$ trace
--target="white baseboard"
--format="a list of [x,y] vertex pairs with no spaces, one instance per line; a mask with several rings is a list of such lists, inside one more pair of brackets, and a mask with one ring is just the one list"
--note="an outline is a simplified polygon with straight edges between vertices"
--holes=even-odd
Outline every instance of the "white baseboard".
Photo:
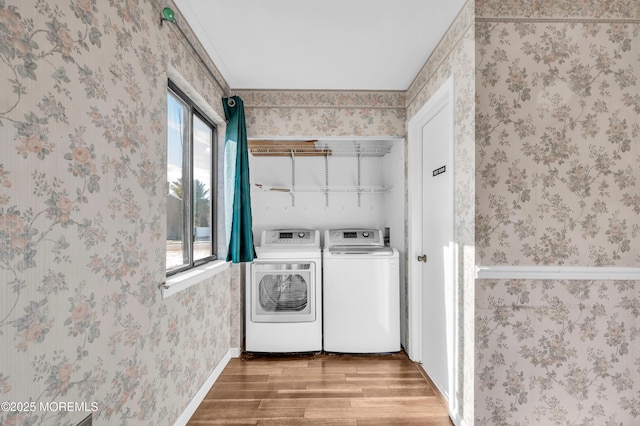
[[186,426],[188,422],[206,396],[209,391],[228,363],[233,358],[238,358],[240,355],[240,348],[230,348],[199,390],[180,416],[173,425],[176,426]]
[[452,420],[456,426],[470,426],[470,424],[468,423],[458,415],[453,419]]
[[458,411],[455,412],[449,411],[449,416],[452,422],[455,426],[468,426],[468,424],[462,417]]

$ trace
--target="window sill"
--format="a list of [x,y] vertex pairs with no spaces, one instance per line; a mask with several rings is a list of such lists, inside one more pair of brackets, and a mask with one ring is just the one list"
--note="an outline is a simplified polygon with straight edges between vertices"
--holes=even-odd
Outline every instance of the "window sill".
[[216,260],[186,271],[182,272],[167,278],[166,283],[160,286],[163,300],[202,281],[212,277],[230,267],[230,262],[220,260]]

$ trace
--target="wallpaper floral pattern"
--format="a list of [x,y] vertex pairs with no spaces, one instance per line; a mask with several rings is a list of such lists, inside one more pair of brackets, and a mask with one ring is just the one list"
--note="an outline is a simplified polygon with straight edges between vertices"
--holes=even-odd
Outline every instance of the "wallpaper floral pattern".
[[178,70],[221,113],[221,91],[192,57],[173,27],[159,24],[160,6],[155,2],[140,0],[106,0],[24,1],[0,0],[0,76],[4,92],[0,100],[0,335],[0,400],[26,403],[73,402],[86,404],[81,411],[27,409],[0,412],[0,425],[75,425],[92,410],[96,424],[172,424],[230,348],[239,346],[239,272],[236,266],[167,300],[161,300],[159,286],[164,281],[165,209],[166,86],[168,65]]
[[[640,363],[638,342],[639,284],[633,281],[598,281],[478,280],[474,299],[471,264],[518,264],[637,266],[639,261],[639,121],[640,5],[634,0],[536,1],[469,0],[407,92],[238,91],[245,101],[250,136],[405,136],[407,122],[451,73],[456,76],[456,239],[461,248],[459,286],[463,315],[476,309],[475,319],[462,318],[461,362],[468,362],[473,331],[466,328],[476,319],[475,408],[470,402],[468,364],[462,377],[465,421],[481,424],[632,424],[638,422]],[[228,349],[239,345],[239,269],[234,267],[165,301],[160,300],[158,286],[164,276],[164,231],[165,87],[168,68],[177,70],[223,117],[219,100],[223,92],[197,62],[172,26],[158,24],[161,3],[153,0],[0,0],[0,76],[6,89],[0,99],[0,287],[0,400],[31,402],[62,401],[97,402],[96,424],[162,424],[174,422]],[[0,412],[1,424],[76,424],[86,412]],[[585,21],[555,18],[590,18]]]
[[640,262],[640,210],[638,154],[640,147],[640,81],[640,44],[631,42],[640,38],[640,25],[636,23],[501,23],[481,22],[477,29],[478,49],[477,59],[478,97],[477,132],[478,206],[476,237],[479,264],[558,264],[635,266]]
[[[479,0],[476,6],[476,263],[480,265],[636,266],[640,265],[640,200],[638,196],[640,149],[640,44],[639,2],[627,0],[571,2],[521,1],[500,2]],[[640,294],[637,281],[554,280],[504,280],[477,280],[476,295],[476,347],[475,420],[479,425],[511,425],[636,424],[640,422],[639,318]]]
[[244,99],[248,137],[291,136],[400,136],[404,136],[405,114],[405,92],[380,91],[376,92],[356,91],[238,90],[234,92]]
[[477,290],[476,363],[476,425],[638,425],[640,418],[640,319],[640,283],[635,281],[610,281],[484,280]]
[[560,18],[614,19],[640,19],[640,5],[637,1],[631,0],[531,0],[526,1],[520,0],[476,0],[477,16],[484,18],[523,18],[527,20],[545,18],[555,19]]

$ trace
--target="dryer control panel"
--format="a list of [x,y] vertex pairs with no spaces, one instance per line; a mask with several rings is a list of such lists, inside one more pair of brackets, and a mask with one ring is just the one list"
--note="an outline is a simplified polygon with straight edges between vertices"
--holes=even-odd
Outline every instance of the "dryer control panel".
[[325,234],[325,247],[350,245],[359,246],[383,246],[384,244],[383,234],[381,230],[375,229],[335,229],[331,230],[327,230]]
[[319,231],[306,229],[277,229],[275,230],[266,230],[262,232],[261,241],[261,246],[265,247],[274,246],[285,246],[298,245],[314,247],[319,247],[320,243],[319,235]]

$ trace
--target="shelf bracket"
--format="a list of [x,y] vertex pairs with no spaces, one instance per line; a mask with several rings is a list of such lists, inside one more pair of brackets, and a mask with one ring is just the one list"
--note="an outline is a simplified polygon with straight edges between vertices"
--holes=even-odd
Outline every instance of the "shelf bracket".
[[325,175],[325,186],[324,190],[325,196],[325,207],[329,207],[329,194],[328,190],[329,186],[329,178],[328,159],[328,155],[324,156],[325,167],[325,171],[324,169]]
[[358,145],[357,152],[357,189],[358,207],[361,207],[361,165],[362,151]]
[[294,150],[291,150],[290,154],[291,154],[291,185],[292,207],[295,207],[295,179],[296,175],[295,166],[295,154]]

